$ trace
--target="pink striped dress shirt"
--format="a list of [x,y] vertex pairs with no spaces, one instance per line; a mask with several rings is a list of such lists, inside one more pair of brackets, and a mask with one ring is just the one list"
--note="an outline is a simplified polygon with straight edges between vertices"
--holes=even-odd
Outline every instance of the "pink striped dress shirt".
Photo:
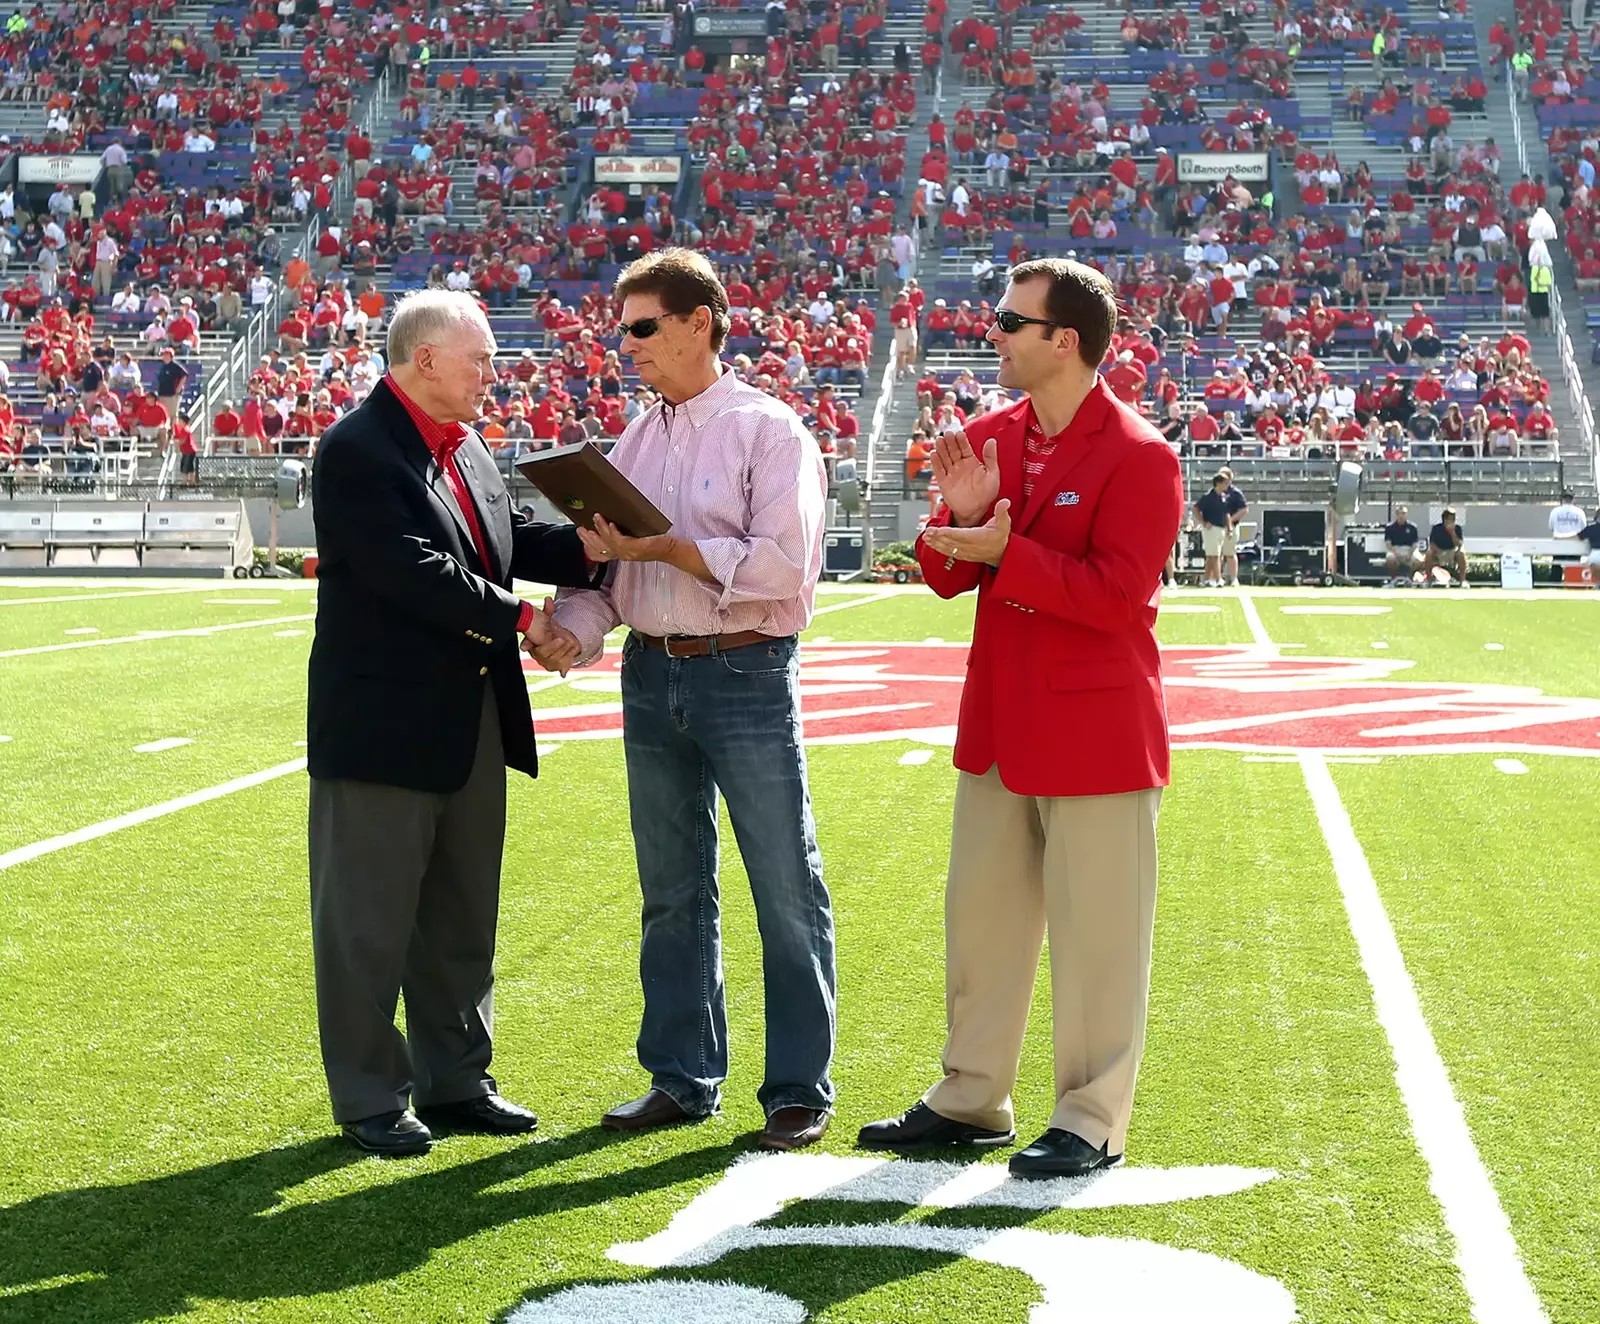
[[719,584],[713,585],[659,562],[619,562],[603,590],[560,590],[553,617],[583,644],[579,665],[592,663],[602,651],[604,636],[619,623],[651,635],[706,635],[755,630],[778,637],[796,633],[809,626],[822,565],[827,478],[821,452],[806,426],[789,406],[740,380],[725,364],[718,382],[676,408],[660,402],[627,426],[608,458],[670,520],[673,535],[693,540]]

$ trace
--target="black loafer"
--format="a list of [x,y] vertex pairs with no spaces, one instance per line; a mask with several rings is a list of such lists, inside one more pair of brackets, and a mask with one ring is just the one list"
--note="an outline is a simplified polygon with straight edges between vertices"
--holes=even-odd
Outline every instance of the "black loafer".
[[342,1133],[355,1146],[368,1154],[389,1158],[425,1155],[431,1148],[433,1137],[428,1128],[409,1111],[394,1111],[342,1124]]
[[437,1129],[495,1135],[509,1135],[529,1133],[538,1127],[538,1118],[532,1111],[507,1101],[497,1094],[491,1093],[462,1101],[419,1109],[420,1116],[430,1125]]
[[946,1118],[920,1101],[902,1116],[865,1125],[859,1132],[857,1145],[869,1149],[890,1149],[953,1146],[988,1148],[1011,1144],[1015,1139],[1015,1132],[992,1130]]
[[1035,1141],[1010,1159],[1009,1170],[1013,1176],[1037,1178],[1077,1177],[1121,1163],[1123,1155],[1109,1155],[1107,1145],[1095,1148],[1076,1134],[1052,1127]]
[[704,1115],[692,1114],[682,1107],[672,1096],[657,1088],[652,1088],[643,1096],[620,1104],[602,1116],[600,1124],[604,1129],[618,1131],[643,1131],[662,1127],[688,1124],[704,1120]]

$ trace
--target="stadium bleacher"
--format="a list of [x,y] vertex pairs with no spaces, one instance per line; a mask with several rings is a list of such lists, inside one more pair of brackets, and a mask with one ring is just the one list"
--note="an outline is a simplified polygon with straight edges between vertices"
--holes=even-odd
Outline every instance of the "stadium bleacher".
[[[1527,226],[1541,199],[1506,179],[1475,28],[1463,9],[1276,7],[1203,4],[1186,14],[1007,5],[979,5],[952,29],[952,61],[964,72],[950,84],[924,172],[931,203],[942,208],[937,265],[923,316],[924,365],[911,440],[898,431],[880,458],[879,473],[904,474],[907,495],[922,491],[932,420],[918,408],[965,372],[992,384],[992,355],[948,329],[980,302],[979,280],[1022,257],[1068,253],[1109,271],[1130,311],[1107,368],[1125,399],[1145,405],[1184,454],[1191,479],[1227,457],[1276,485],[1355,453],[1369,461],[1369,477],[1414,491],[1481,491],[1486,499],[1515,500],[1551,494],[1579,453],[1567,447],[1548,377],[1559,365],[1534,353],[1527,321]],[[1459,439],[1453,413],[1440,436],[1435,415],[1408,429],[1425,366],[1410,343],[1421,319],[1431,324],[1427,361],[1449,377],[1463,336],[1472,350],[1473,385],[1438,398],[1439,416],[1463,406]],[[1227,167],[1254,166],[1258,179],[1179,180],[1176,159],[1190,151]],[[1317,411],[1373,380],[1403,394],[1374,410],[1344,402],[1331,427]],[[1243,426],[1215,438],[1209,418],[1232,409]],[[1014,12],[1010,45],[997,34],[1008,8]],[[1381,54],[1369,15],[1385,14]],[[1206,398],[1218,369],[1228,381]],[[1255,427],[1273,394],[1278,407]]]
[[[487,434],[506,455],[558,438],[563,416],[604,443],[647,398],[619,358],[607,291],[623,263],[664,242],[692,243],[708,251],[741,302],[728,355],[866,464],[880,494],[918,502],[925,486],[907,448],[932,425],[915,388],[976,376],[978,404],[996,402],[982,322],[1011,262],[1069,253],[1110,273],[1128,309],[1106,373],[1169,434],[1193,477],[1224,456],[1287,488],[1351,454],[1409,488],[1516,501],[1570,482],[1593,442],[1557,331],[1546,334],[1526,254],[1548,216],[1576,237],[1572,274],[1600,313],[1600,242],[1583,182],[1593,176],[1594,121],[1573,64],[1583,40],[1545,6],[1523,4],[1486,41],[1467,5],[1256,4],[1211,0],[1156,9],[975,1],[724,4],[700,11],[627,2],[439,12],[384,3],[169,3],[150,11],[119,7],[72,30],[38,17],[0,59],[28,75],[0,80],[0,125],[20,152],[128,153],[128,169],[106,171],[84,217],[74,185],[63,186],[55,245],[38,219],[15,227],[15,273],[64,298],[69,377],[94,353],[131,353],[143,378],[160,370],[151,291],[193,298],[198,334],[177,348],[196,452],[307,445],[307,422],[359,401],[380,358],[384,309],[427,284],[475,290],[485,303],[509,366]],[[32,286],[0,329],[18,427],[39,429],[31,471],[97,414],[91,392],[37,371]],[[1561,205],[1521,170],[1519,130],[1499,107],[1506,69],[1526,83]],[[906,303],[919,334],[915,354],[893,374],[895,309]],[[1410,421],[1430,364],[1451,388],[1438,398],[1438,423]],[[97,282],[95,249],[103,229],[120,250]],[[137,315],[111,306],[130,279],[141,296]],[[169,428],[145,449],[187,445]],[[1531,57],[1517,74],[1504,44]],[[140,450],[135,424],[117,452]],[[49,215],[39,194],[17,204]]]

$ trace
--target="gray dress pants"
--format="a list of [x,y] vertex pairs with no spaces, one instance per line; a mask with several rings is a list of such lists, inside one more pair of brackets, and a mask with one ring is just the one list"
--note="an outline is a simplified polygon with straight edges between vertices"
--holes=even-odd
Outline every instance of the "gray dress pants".
[[[506,809],[506,773],[493,687],[486,686],[477,755],[466,785],[447,796],[362,781],[313,779],[310,792],[309,835],[312,930],[320,1040],[334,1117],[339,1124],[407,1108],[447,1104],[495,1092],[488,1070],[491,1058],[493,966]],[[400,993],[405,999],[406,1033],[394,1021]]]

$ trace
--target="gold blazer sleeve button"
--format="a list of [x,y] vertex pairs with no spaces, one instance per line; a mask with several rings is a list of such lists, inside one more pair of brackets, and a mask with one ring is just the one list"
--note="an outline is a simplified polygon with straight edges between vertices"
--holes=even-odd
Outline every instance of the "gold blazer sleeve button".
[[480,668],[479,676],[484,676],[488,674],[488,669],[486,666]]

